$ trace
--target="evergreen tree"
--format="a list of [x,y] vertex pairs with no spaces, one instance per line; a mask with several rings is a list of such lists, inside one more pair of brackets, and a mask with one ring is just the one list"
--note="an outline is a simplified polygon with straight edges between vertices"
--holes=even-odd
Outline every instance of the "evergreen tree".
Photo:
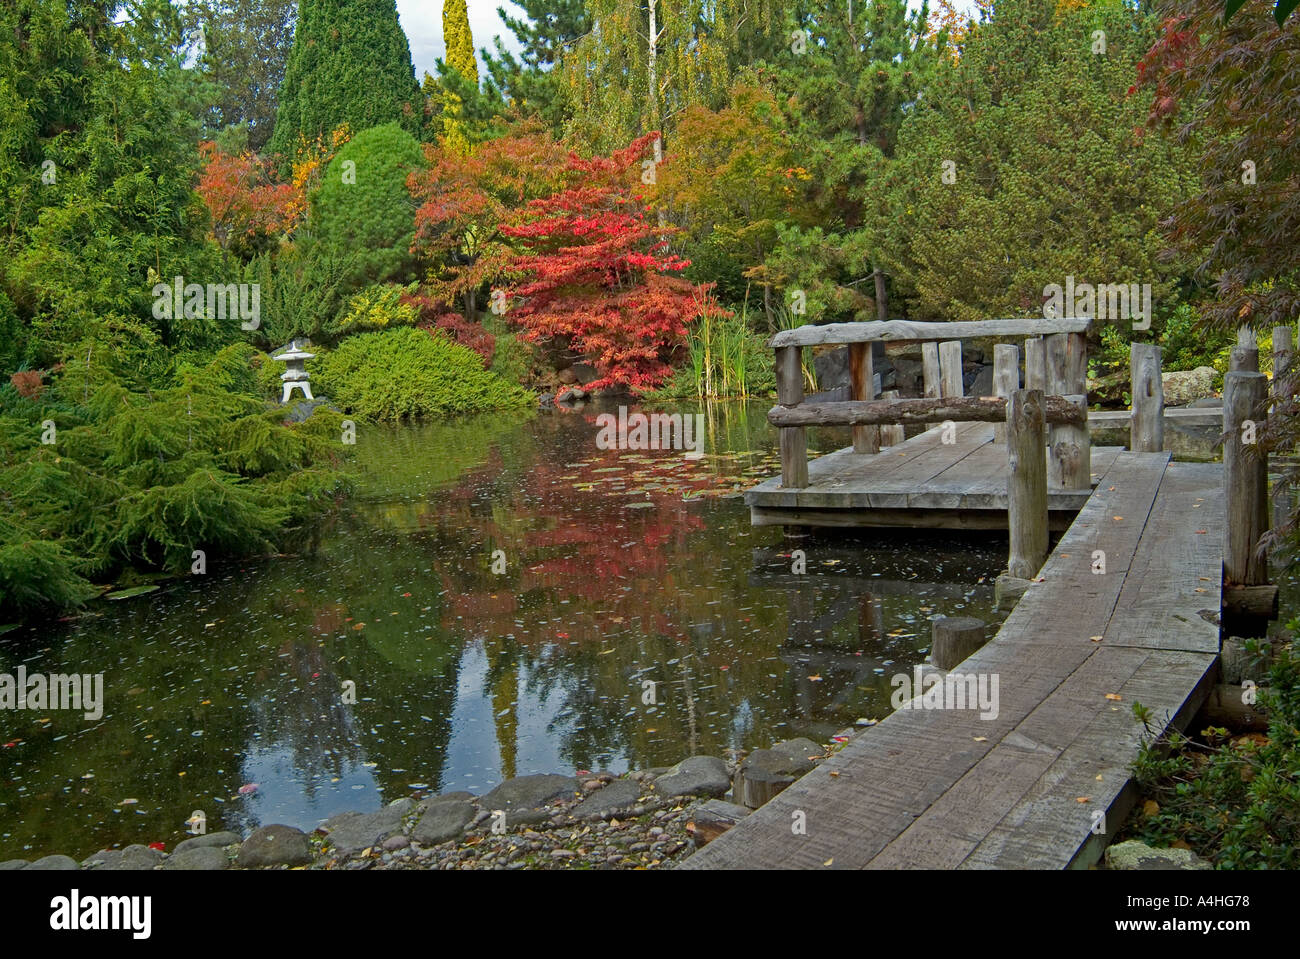
[[356,131],[394,121],[412,133],[418,132],[422,116],[422,102],[411,61],[408,41],[398,21],[395,0],[301,0],[293,47],[286,67],[271,150],[283,156],[290,156],[300,136],[310,139],[324,135],[346,122]]
[[443,0],[442,21],[446,55],[446,64],[459,72],[461,76],[477,84],[479,79],[472,34],[468,18],[466,0]]
[[495,54],[482,50],[489,76],[485,81],[509,100],[522,115],[539,117],[556,133],[561,132],[563,118],[558,99],[561,71],[557,68],[563,55],[576,41],[590,31],[590,21],[584,0],[522,0],[519,4],[526,14],[525,18],[512,17],[502,8],[498,8],[499,17],[515,35],[523,51],[519,60],[502,43],[499,37],[494,38]]

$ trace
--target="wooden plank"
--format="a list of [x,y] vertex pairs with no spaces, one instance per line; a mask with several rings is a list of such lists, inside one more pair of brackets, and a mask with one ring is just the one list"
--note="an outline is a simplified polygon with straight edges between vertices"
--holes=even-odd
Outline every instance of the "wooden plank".
[[940,367],[941,373],[941,392],[942,396],[951,398],[962,397],[964,393],[964,385],[962,355],[962,345],[960,340],[945,340],[939,344]]
[[[768,422],[778,427],[801,426],[856,426],[862,424],[969,422],[1005,423],[1006,397],[965,397],[954,395],[936,399],[927,398],[823,403],[805,403],[792,407],[776,405],[768,413]],[[1076,401],[1065,396],[1049,395],[1044,397],[1044,410],[1048,423],[1087,426],[1087,411],[1079,409]]]
[[808,346],[878,341],[952,340],[972,338],[998,338],[1086,332],[1090,323],[1089,318],[1060,318],[998,319],[968,322],[912,322],[899,320],[812,325],[807,325],[775,334],[767,344],[774,348],[793,346]]

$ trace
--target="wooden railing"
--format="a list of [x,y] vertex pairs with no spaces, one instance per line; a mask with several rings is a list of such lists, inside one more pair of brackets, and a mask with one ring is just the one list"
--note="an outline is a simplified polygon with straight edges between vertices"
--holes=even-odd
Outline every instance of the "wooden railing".
[[[768,421],[778,427],[783,487],[803,488],[808,485],[806,426],[852,426],[855,453],[879,453],[879,427],[905,423],[932,423],[968,421],[1001,422],[1010,416],[1007,400],[1020,386],[1019,351],[1015,345],[998,345],[994,355],[995,397],[963,397],[961,339],[1025,337],[1026,388],[1042,393],[1041,411],[1050,428],[1049,483],[1065,489],[1084,489],[1090,485],[1090,444],[1087,420],[1087,318],[1058,319],[998,319],[978,322],[924,323],[897,321],[811,325],[780,332],[768,342],[775,352],[778,405],[769,412]],[[924,398],[876,400],[873,394],[872,342],[921,341],[925,394]],[[851,389],[849,401],[805,403],[801,357],[802,348],[815,345],[848,345]],[[1000,427],[994,438],[1007,443],[1006,427]]]

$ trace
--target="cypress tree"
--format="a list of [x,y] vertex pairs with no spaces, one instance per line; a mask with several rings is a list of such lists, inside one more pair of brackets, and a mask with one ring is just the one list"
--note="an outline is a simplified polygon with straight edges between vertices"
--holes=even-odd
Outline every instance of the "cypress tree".
[[477,84],[479,77],[474,53],[473,40],[468,17],[466,0],[443,0],[443,29],[445,44],[447,65],[457,70],[462,77]]
[[356,131],[396,121],[411,133],[418,131],[423,110],[406,37],[398,21],[395,0],[301,0],[293,47],[285,70],[275,130],[269,149],[288,157],[300,135],[311,138],[328,133],[346,121]]

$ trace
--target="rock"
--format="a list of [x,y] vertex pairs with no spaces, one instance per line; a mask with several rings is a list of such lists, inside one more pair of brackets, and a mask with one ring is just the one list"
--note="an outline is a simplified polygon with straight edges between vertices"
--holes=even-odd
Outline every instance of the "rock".
[[626,815],[636,804],[643,791],[643,785],[637,781],[629,779],[615,781],[597,791],[572,810],[572,816],[577,819],[607,819],[613,817]]
[[800,737],[782,742],[771,747],[771,751],[779,753],[797,761],[804,761],[814,764],[822,758],[826,752],[825,748],[804,737]]
[[[786,744],[781,744],[786,749],[757,749],[750,753],[740,765],[736,775],[733,797],[734,801],[751,809],[760,807],[816,765],[805,755],[798,755]],[[814,746],[814,752],[822,752]]]
[[544,409],[553,407],[555,403],[555,394],[541,394],[538,399],[539,407]]
[[1213,384],[1216,372],[1212,367],[1202,366],[1190,371],[1175,371],[1162,373],[1165,407],[1185,406],[1197,400],[1207,398],[1213,395]]
[[687,831],[694,836],[698,845],[704,845],[721,835],[750,813],[747,807],[717,799],[710,799],[700,805],[691,816],[686,827]]
[[550,854],[551,858],[556,859],[568,859],[576,857],[578,855],[576,851],[561,848],[552,850]]
[[402,831],[402,818],[416,807],[414,801],[408,798],[403,798],[373,813],[368,814],[346,813],[333,818],[325,823],[327,837],[339,855],[352,855],[366,848],[378,845],[391,836]]
[[177,844],[172,855],[174,856],[193,848],[216,847],[224,847],[241,843],[242,839],[237,833],[226,831],[220,831],[214,833],[200,835],[184,840]]
[[392,851],[403,850],[410,846],[410,840],[404,835],[400,834],[396,834],[383,841],[382,846],[385,850]]
[[1012,576],[1008,574],[1003,574],[998,576],[995,582],[995,608],[1000,611],[1008,611],[1014,608],[1017,602],[1031,586],[1030,580]]
[[847,388],[851,386],[847,346],[842,346],[833,350],[814,356],[813,361],[817,390],[823,392],[841,388]]
[[599,374],[595,367],[590,364],[583,362],[576,363],[570,368],[576,377],[576,382],[584,386],[589,383],[599,378]]
[[571,367],[558,372],[558,378],[560,382],[566,385],[571,385],[576,383],[578,378],[575,372]]
[[724,795],[731,786],[725,762],[719,758],[707,756],[693,756],[679,763],[654,780],[655,791],[666,797],[689,795],[703,795],[717,797]]
[[161,851],[138,844],[133,844],[121,850],[103,850],[82,861],[82,867],[86,869],[101,870],[143,871],[151,870],[162,862],[164,855]]
[[[539,774],[518,777],[503,782],[480,799],[479,804],[485,810],[506,810],[508,824],[513,824],[525,821],[514,814],[530,810],[536,811],[557,800],[572,798],[579,788],[576,778],[552,774]],[[553,814],[553,810],[545,813],[545,818]]]
[[18,870],[24,868],[28,865],[28,861],[21,859],[13,859],[0,862],[0,871]]
[[435,845],[455,839],[459,839],[475,816],[476,810],[473,804],[464,800],[450,800],[432,804],[428,807],[411,832],[411,838],[424,845]]
[[286,825],[274,824],[259,829],[243,842],[238,853],[237,864],[242,868],[253,868],[282,865],[306,865],[312,861],[310,841],[308,836],[300,830]]
[[419,807],[420,811],[426,810],[432,806],[445,802],[457,802],[468,801],[472,802],[477,799],[473,793],[465,791],[456,791],[431,797],[420,802]]
[[965,388],[966,395],[973,397],[990,396],[995,395],[994,380],[994,371],[992,365],[982,365],[976,368],[974,375],[970,377],[970,381]]
[[1187,408],[1192,409],[1221,409],[1223,405],[1223,397],[1211,396],[1195,400],[1187,404]]
[[1177,848],[1156,849],[1134,839],[1107,848],[1105,852],[1105,863],[1107,868],[1115,870],[1150,871],[1175,870],[1209,870],[1213,867],[1190,850]]
[[50,855],[32,862],[23,868],[29,870],[68,871],[80,870],[75,860],[65,855]]
[[193,846],[183,850],[179,850],[163,863],[163,870],[212,871],[224,870],[230,867],[230,860],[223,848],[218,846]]

